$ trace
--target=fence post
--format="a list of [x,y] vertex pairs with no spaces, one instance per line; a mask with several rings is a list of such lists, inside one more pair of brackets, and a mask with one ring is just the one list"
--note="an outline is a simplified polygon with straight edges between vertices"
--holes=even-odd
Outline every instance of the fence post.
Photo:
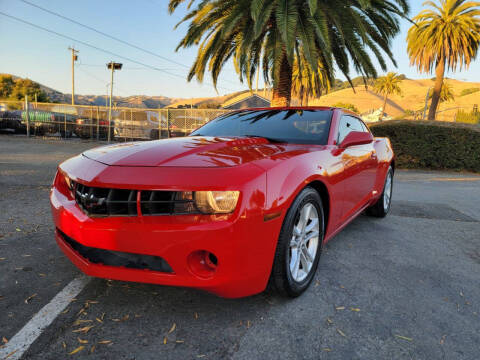
[[67,116],[65,106],[64,108],[64,137],[66,141],[67,137],[67,133],[66,118]]
[[184,126],[183,131],[185,137],[186,134],[186,123],[187,115],[187,111],[185,108],[184,121]]
[[170,127],[169,112],[169,108],[167,108],[167,114],[166,118],[167,126],[167,138],[170,138]]
[[25,99],[25,109],[26,119],[27,133],[27,137],[30,137],[30,127],[29,110],[28,97],[26,94]]
[[[133,136],[135,133],[133,130],[134,125],[133,124],[133,115],[131,107],[130,110],[130,124],[132,131],[130,131],[130,135],[132,136],[132,142],[133,140]],[[126,124],[125,120],[124,122]],[[123,118],[125,119],[125,117]]]
[[99,134],[100,130],[99,121],[100,121],[99,116],[99,106],[97,106],[96,109],[97,117],[96,115],[97,125],[96,123],[97,127],[97,142],[99,139]]
[[162,118],[162,114],[161,110],[158,110],[158,139],[161,139],[161,134],[162,130],[161,128]]

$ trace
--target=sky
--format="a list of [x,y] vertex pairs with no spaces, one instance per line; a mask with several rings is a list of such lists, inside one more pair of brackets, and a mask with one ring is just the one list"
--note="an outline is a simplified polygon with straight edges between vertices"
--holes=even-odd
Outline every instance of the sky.
[[[209,75],[205,75],[205,83],[200,84],[194,79],[190,82],[185,81],[188,71],[196,56],[196,47],[174,51],[188,28],[185,23],[174,29],[186,11],[184,7],[179,9],[172,15],[168,14],[167,7],[168,0],[116,0],[48,1],[32,0],[28,1],[148,50],[172,61],[168,61],[133,48],[45,12],[19,0],[0,0],[0,11],[65,35],[73,39],[66,39],[6,17],[0,14],[0,73],[8,73],[28,78],[65,93],[71,93],[71,54],[67,47],[74,46],[79,52],[75,69],[75,93],[102,95],[107,92],[110,75],[105,64],[113,60],[123,63],[123,70],[115,72],[114,94],[119,96],[140,95],[178,97],[204,97],[226,94],[235,91],[247,89],[246,84],[240,84],[231,61],[226,65],[219,78],[217,93],[213,87]],[[401,20],[401,33],[392,41],[392,49],[398,68],[388,61],[389,70],[404,74],[410,79],[430,78],[435,75],[418,73],[416,68],[410,66],[406,48],[406,35],[411,23]],[[447,73],[448,77],[469,81],[480,82],[480,55],[466,72]],[[409,16],[413,18],[422,8],[422,1],[410,0],[411,11]],[[79,41],[107,50],[117,56],[98,51],[87,46]],[[140,62],[156,69],[148,68],[133,61]]]

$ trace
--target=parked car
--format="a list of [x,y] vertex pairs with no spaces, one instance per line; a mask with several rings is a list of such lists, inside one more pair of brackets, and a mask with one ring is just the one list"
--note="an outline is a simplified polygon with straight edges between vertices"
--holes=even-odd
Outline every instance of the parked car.
[[115,135],[114,132],[114,121],[110,122],[111,125],[109,129],[108,120],[99,119],[83,118],[77,118],[74,130],[75,135],[83,139],[99,139],[104,140],[108,139],[108,133],[110,128],[110,140],[113,140]]
[[25,131],[25,128],[23,124],[22,126],[21,110],[15,110],[11,111],[0,111],[0,129],[9,130],[16,133],[20,133]]
[[[71,137],[73,133],[77,116],[70,114],[37,110],[28,110],[28,119],[31,133],[37,135],[52,134],[59,133],[63,137]],[[21,123],[23,127],[27,126],[27,111],[21,111]]]
[[388,138],[375,138],[359,117],[350,111],[336,108],[297,108],[244,109],[213,120],[186,137],[167,139],[154,142],[131,142],[96,148],[85,152],[59,165],[50,196],[57,244],[74,264],[86,274],[103,278],[199,288],[229,298],[248,296],[263,291],[269,283],[281,293],[293,297],[298,296],[307,289],[316,272],[323,246],[364,210],[375,217],[385,217],[390,210],[394,169],[394,154]]
[[205,119],[201,117],[195,116],[185,115],[183,111],[179,113],[174,110],[170,113],[168,121],[166,112],[148,111],[137,112],[130,118],[127,113],[125,117],[117,116],[114,121],[115,125],[115,135],[117,138],[140,139],[150,139],[152,140],[169,137],[180,137],[188,135],[200,125],[205,124]]
[[136,112],[128,116],[126,114],[114,117],[115,135],[117,138],[140,139],[159,139],[161,135],[167,137],[167,120],[165,116],[160,116],[160,113],[155,111],[144,111],[140,112]]

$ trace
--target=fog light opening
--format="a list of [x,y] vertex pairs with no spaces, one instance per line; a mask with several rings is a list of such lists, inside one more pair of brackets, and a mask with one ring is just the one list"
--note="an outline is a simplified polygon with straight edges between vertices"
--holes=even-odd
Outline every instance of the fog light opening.
[[217,269],[218,265],[218,259],[215,254],[208,251],[203,250],[199,250],[191,253],[188,257],[187,261],[191,272],[197,276],[204,278],[208,278],[213,276]]

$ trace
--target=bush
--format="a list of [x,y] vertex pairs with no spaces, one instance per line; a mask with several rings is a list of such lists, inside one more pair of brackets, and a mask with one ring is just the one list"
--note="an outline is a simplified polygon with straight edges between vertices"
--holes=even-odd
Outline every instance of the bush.
[[456,122],[472,124],[479,124],[480,122],[480,112],[476,111],[467,112],[462,110],[461,110],[456,114],[456,119],[455,117]]
[[359,111],[354,104],[348,103],[339,102],[339,103],[334,104],[333,107],[335,107],[347,109],[352,111],[356,113],[359,113]]
[[396,164],[397,168],[451,170],[480,172],[480,126],[452,123],[409,121],[401,120],[372,124],[371,129],[375,136],[390,138],[396,157]]
[[462,90],[460,96],[464,96],[472,94],[480,91],[480,88],[470,88]]

